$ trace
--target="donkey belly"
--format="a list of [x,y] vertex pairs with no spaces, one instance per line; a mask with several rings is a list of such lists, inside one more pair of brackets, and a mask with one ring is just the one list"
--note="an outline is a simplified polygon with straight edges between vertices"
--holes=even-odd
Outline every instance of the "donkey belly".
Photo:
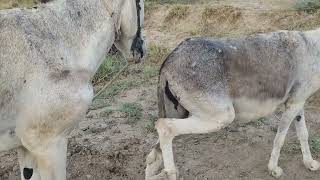
[[254,120],[267,116],[273,113],[276,109],[282,102],[282,100],[273,99],[263,100],[252,99],[244,98],[239,98],[234,100],[234,102],[233,102],[236,114],[236,119],[244,122],[248,122]]

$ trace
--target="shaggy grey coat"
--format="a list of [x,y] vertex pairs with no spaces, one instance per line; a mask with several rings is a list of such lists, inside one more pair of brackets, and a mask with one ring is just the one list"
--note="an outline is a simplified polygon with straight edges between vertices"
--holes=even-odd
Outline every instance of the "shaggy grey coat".
[[67,141],[66,137],[70,131],[84,115],[93,97],[93,90],[91,84],[91,79],[104,59],[106,54],[114,43],[126,57],[140,59],[143,55],[143,40],[140,35],[138,45],[133,43],[135,38],[141,34],[143,26],[143,1],[127,0],[57,0],[47,4],[43,4],[31,9],[16,9],[0,11],[0,151],[5,151],[18,147],[19,161],[23,179],[30,179],[61,180],[66,179],[66,157]]
[[176,179],[176,171],[173,158],[172,147],[172,140],[176,135],[195,133],[206,133],[216,131],[228,125],[235,119],[252,120],[264,117],[274,112],[277,107],[282,104],[286,104],[286,109],[281,118],[268,167],[273,176],[278,177],[282,174],[282,169],[278,165],[278,159],[284,139],[290,124],[296,118],[296,127],[302,150],[304,163],[311,170],[319,169],[319,163],[312,158],[308,143],[308,134],[305,123],[303,106],[307,98],[320,88],[320,30],[306,32],[290,31],[281,31],[263,34],[258,34],[236,38],[191,38],[184,41],[168,56],[161,69],[159,81],[159,114],[160,118],[155,125],[159,135],[159,143],[148,156],[146,174],[147,179],[153,179],[159,169],[163,157],[165,170],[157,176],[165,175],[171,180]]

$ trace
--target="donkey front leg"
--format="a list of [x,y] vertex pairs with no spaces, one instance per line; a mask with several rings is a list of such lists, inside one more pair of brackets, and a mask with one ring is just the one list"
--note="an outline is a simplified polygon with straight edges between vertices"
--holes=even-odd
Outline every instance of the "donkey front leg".
[[318,170],[320,166],[320,163],[312,158],[311,151],[310,153],[310,148],[308,142],[308,131],[306,125],[304,113],[302,110],[296,118],[295,122],[296,132],[301,145],[301,150],[302,152],[304,165],[310,170],[313,171]]
[[52,144],[47,147],[44,147],[44,151],[42,152],[36,153],[36,158],[38,167],[40,174],[42,180],[66,180],[66,165],[67,143],[67,139],[64,137],[59,137],[61,138],[55,140]]
[[47,143],[40,144],[37,146],[24,146],[27,148],[20,148],[18,152],[19,154],[19,159],[20,167],[22,175],[22,179],[41,180],[66,180],[66,163],[67,143],[67,139],[64,137],[52,137],[52,139],[48,140]]
[[304,104],[305,103],[297,103],[293,104],[289,104],[285,111],[283,113],[279,123],[277,133],[275,138],[271,155],[268,165],[269,170],[272,175],[273,176],[277,178],[281,176],[283,171],[282,170],[278,165],[278,161],[280,154],[281,149],[284,143],[285,137],[289,128],[290,125],[293,120],[303,108]]
[[22,146],[23,147],[21,147],[17,149],[19,162],[20,169],[21,175],[21,179],[24,180],[41,180],[37,167],[36,161],[34,157],[32,154],[30,154],[32,153]]

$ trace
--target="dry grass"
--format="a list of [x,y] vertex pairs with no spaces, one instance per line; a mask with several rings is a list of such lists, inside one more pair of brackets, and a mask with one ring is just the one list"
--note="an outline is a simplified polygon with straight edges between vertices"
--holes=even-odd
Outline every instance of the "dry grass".
[[320,26],[320,12],[319,10],[315,12],[312,14],[306,13],[308,12],[302,12],[289,10],[287,11],[282,11],[270,13],[265,13],[260,15],[266,19],[270,19],[270,26],[273,27],[277,27],[278,29],[291,30],[308,30],[316,28]]
[[169,53],[169,49],[163,46],[161,46],[154,44],[150,44],[149,48],[148,49],[148,56],[146,58],[146,62],[149,64],[156,64],[160,65],[165,59],[166,57]]
[[241,9],[230,6],[223,6],[218,8],[214,7],[208,7],[203,10],[201,17],[201,25],[199,30],[199,34],[204,35],[223,36],[224,36],[231,33],[229,32],[233,30],[239,29],[239,22],[240,22],[242,18],[242,14]]
[[40,1],[36,0],[0,0],[0,9],[6,9],[18,7],[31,7],[38,3]]
[[145,0],[146,3],[149,4],[147,3],[162,4],[188,4],[203,3],[210,1],[211,0]]
[[165,21],[168,22],[172,22],[176,20],[180,20],[186,18],[188,14],[189,8],[189,6],[182,6],[178,5],[180,6],[175,6],[172,8],[171,9],[168,14],[165,18]]

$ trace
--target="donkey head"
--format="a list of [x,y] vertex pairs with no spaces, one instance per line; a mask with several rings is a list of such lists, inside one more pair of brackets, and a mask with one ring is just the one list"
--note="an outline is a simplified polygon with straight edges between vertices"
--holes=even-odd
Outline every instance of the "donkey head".
[[136,62],[140,62],[144,56],[146,51],[146,47],[144,39],[142,35],[143,31],[144,19],[144,0],[124,0],[120,8],[121,13],[119,19],[119,29],[115,43],[115,45],[127,58]]

